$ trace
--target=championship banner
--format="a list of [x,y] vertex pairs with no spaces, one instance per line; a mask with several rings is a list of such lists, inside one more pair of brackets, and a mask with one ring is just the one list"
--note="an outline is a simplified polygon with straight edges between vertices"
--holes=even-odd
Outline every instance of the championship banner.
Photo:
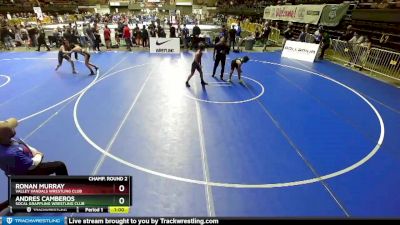
[[178,38],[150,38],[150,53],[180,53],[180,39]]
[[308,43],[302,42],[290,41],[286,41],[281,57],[289,58],[299,60],[311,62],[314,62],[314,60],[318,52],[319,46],[319,44]]
[[334,27],[338,25],[342,19],[346,14],[349,7],[349,4],[347,3],[344,3],[340,4],[333,4],[325,5],[327,6],[323,9],[320,22],[320,25],[326,26],[330,26]]
[[286,5],[284,6],[274,6],[266,7],[264,11],[264,19],[273,20],[278,20],[295,22],[304,23],[314,24],[318,24],[320,18],[322,13],[322,11],[325,5]]

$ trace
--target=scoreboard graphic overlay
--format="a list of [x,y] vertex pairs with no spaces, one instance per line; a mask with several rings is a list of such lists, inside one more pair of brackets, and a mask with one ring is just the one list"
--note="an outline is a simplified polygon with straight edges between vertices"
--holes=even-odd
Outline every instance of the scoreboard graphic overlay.
[[10,208],[13,213],[20,212],[59,212],[63,213],[67,212],[84,213],[128,213],[132,202],[132,181],[131,176],[9,176],[9,200]]

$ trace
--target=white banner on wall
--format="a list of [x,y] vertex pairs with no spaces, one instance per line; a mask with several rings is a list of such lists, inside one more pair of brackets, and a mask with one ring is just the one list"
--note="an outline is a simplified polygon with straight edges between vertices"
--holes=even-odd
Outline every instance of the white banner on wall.
[[180,53],[180,39],[178,38],[150,38],[150,53]]
[[325,5],[286,5],[282,6],[274,6],[266,7],[264,11],[264,19],[273,20],[278,20],[295,22],[315,24],[318,24],[320,18],[322,13],[322,11]]
[[33,7],[34,13],[38,16],[36,17],[40,20],[43,20],[43,15],[42,11],[40,7]]
[[314,61],[318,52],[319,46],[319,44],[308,43],[302,42],[290,41],[286,41],[281,57],[289,58],[299,60],[311,62],[315,62]]

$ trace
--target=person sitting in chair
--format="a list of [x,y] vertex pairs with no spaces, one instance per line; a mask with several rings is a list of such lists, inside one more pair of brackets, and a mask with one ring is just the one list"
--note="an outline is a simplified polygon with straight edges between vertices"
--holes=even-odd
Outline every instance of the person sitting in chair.
[[20,139],[16,137],[16,133],[15,129],[19,123],[15,118],[11,118],[5,121],[0,121],[0,168],[4,171],[6,175],[49,175],[53,174],[58,175],[68,175],[67,169],[64,163],[60,161],[50,162],[43,162],[43,153],[28,145]]
[[[11,118],[4,121],[0,121],[0,169],[3,170],[6,175],[49,175],[53,174],[58,175],[69,175],[65,164],[61,161],[49,162],[43,162],[43,153],[28,145],[17,137],[15,129],[19,123],[15,118]],[[8,207],[8,201],[0,203],[0,211]]]

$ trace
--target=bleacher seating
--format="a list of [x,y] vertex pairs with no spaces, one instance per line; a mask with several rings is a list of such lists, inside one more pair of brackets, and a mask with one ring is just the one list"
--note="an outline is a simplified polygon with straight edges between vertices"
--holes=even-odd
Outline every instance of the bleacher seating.
[[[399,10],[400,4],[400,0],[363,0],[357,1],[349,0],[351,1],[329,0],[306,0],[292,1],[278,0],[280,1],[270,0],[267,4],[325,4],[335,4],[345,2],[347,2],[351,4],[347,15],[342,23],[338,27],[326,28],[327,30],[333,38],[337,38],[342,35],[348,25],[353,25],[355,31],[363,35],[367,35],[371,38],[373,45],[384,48],[400,50],[400,27],[398,23],[383,21],[379,22],[377,17],[375,21],[368,21],[359,19],[352,17],[352,10],[365,9],[377,10],[378,9],[383,10]],[[295,23],[293,25],[295,37],[299,35],[305,24]],[[225,7],[238,8],[238,6],[234,4],[230,4],[231,1],[221,1],[221,7]],[[286,28],[287,22],[280,21],[278,26],[281,31]],[[318,25],[309,25],[309,32],[313,33],[318,29]],[[238,12],[238,14],[233,15],[243,15],[239,14],[246,11],[237,10],[227,11],[228,12]],[[396,19],[396,16],[386,16],[385,19]],[[248,2],[247,6],[252,7],[251,4],[254,1],[240,1],[243,2]],[[366,17],[372,18],[370,13],[367,10]],[[247,15],[244,15],[251,18],[251,14]],[[400,11],[396,13],[400,16]],[[391,14],[396,15],[395,11]],[[261,12],[259,12],[259,16],[261,16]],[[383,12],[382,10],[377,12]]]
[[358,5],[359,8],[368,9],[391,9],[400,8],[400,1],[396,0],[379,0],[381,1],[373,0],[360,0],[359,4]]

